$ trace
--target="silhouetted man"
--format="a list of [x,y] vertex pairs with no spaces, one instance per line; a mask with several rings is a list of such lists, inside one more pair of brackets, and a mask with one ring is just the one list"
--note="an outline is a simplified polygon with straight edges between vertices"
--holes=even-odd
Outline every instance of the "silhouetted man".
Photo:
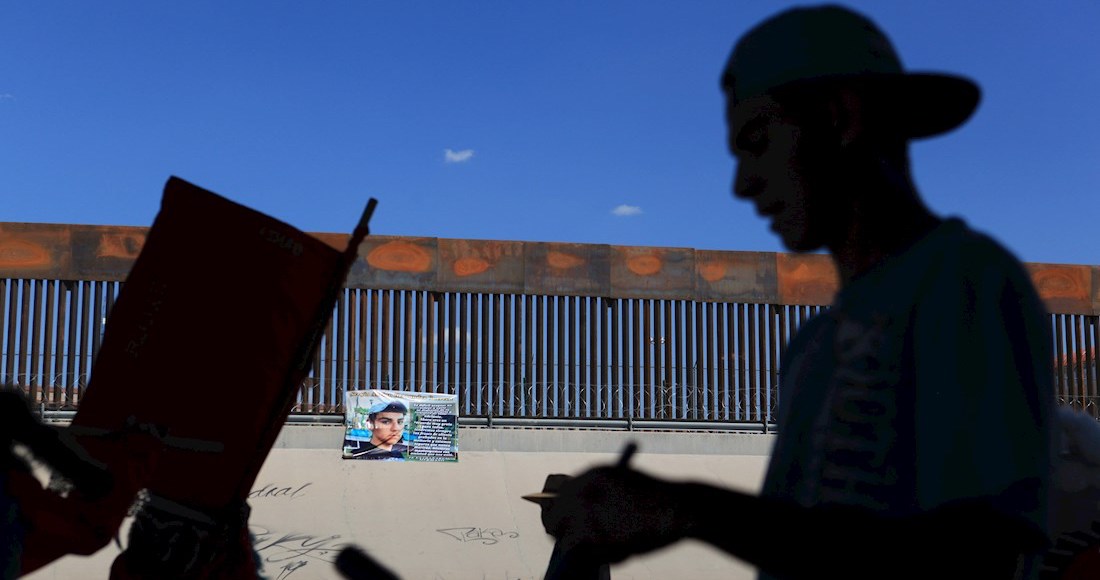
[[965,122],[977,105],[980,90],[970,81],[956,76],[906,73],[887,38],[871,21],[844,8],[827,7],[787,10],[752,29],[736,44],[722,77],[730,151],[737,161],[734,196],[752,203],[792,252],[828,251],[836,264],[841,286],[832,308],[804,325],[783,356],[778,437],[759,497],[700,484],[664,482],[624,467],[597,468],[566,484],[553,512],[551,527],[565,545],[616,560],[688,537],[706,541],[757,566],[765,578],[1032,578],[1037,556],[1045,547],[1053,395],[1047,322],[1039,299],[1023,266],[997,243],[960,220],[939,218],[923,204],[909,172],[908,141],[945,132]]

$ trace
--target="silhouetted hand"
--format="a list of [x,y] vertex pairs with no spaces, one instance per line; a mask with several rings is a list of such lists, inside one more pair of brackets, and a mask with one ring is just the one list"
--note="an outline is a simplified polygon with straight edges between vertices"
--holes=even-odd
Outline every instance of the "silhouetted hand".
[[608,562],[619,562],[631,555],[647,552],[670,544],[686,536],[691,528],[690,514],[686,513],[689,503],[680,493],[682,485],[657,479],[621,465],[593,469],[565,483],[546,518],[547,530],[558,539],[562,549],[576,552]]
[[[92,459],[76,441],[64,430],[40,423],[31,412],[29,404],[21,393],[8,389],[0,389],[0,431],[4,431],[1,439],[10,443],[15,442],[23,444],[39,459],[68,480],[86,497],[93,499],[105,496],[113,486],[113,478],[104,465]],[[11,449],[4,449],[3,453],[10,454]]]

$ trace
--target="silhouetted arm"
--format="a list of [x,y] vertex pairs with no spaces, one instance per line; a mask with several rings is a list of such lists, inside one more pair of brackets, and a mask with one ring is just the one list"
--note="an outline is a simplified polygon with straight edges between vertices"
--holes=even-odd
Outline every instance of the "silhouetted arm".
[[598,552],[609,561],[620,561],[631,555],[651,551],[684,538],[703,540],[780,578],[844,577],[849,578],[928,578],[932,577],[1013,578],[1019,554],[1043,547],[1045,537],[1022,519],[1013,518],[994,508],[995,499],[954,504],[914,518],[887,518],[859,508],[837,507],[807,509],[785,501],[770,499],[698,483],[678,483],[659,480],[629,469],[612,467],[595,469],[566,484],[550,517],[553,531],[566,548]]
[[684,535],[712,544],[781,578],[817,577],[823,573],[848,578],[930,578],[935,577],[1012,578],[1020,555],[1044,547],[1046,538],[1023,519],[1011,518],[995,507],[990,499],[959,502],[913,517],[885,517],[862,508],[835,506],[807,509],[785,501],[763,498],[700,484],[685,484],[676,492],[689,499],[687,510],[697,516]]

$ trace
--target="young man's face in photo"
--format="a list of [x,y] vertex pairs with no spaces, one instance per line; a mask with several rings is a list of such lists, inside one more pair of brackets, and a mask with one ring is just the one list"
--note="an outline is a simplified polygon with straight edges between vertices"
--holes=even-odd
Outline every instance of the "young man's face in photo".
[[402,436],[405,417],[403,413],[397,412],[381,412],[376,414],[370,426],[372,433],[371,444],[383,447],[389,447],[399,442]]

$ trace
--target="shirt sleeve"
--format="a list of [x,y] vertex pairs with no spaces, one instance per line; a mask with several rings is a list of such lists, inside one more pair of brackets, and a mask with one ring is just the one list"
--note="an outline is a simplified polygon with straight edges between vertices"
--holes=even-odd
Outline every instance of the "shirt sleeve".
[[1044,309],[1022,265],[992,242],[971,241],[927,281],[926,293],[914,313],[912,342],[916,390],[915,443],[918,508],[928,510],[958,500],[988,500],[995,509],[1048,534],[1046,501],[1050,480],[1053,398],[1049,325]]

